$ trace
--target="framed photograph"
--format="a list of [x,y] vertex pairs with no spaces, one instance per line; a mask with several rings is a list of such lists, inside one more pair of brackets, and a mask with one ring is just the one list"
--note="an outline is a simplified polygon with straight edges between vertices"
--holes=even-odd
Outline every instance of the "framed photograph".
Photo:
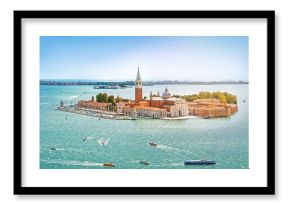
[[275,42],[275,11],[14,11],[14,194],[155,194],[275,194],[275,104]]

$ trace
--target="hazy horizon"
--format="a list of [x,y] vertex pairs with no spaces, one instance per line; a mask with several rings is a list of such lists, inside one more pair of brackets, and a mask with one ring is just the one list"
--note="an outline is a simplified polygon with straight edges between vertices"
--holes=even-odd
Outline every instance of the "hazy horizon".
[[130,81],[135,80],[138,66],[140,67],[141,77],[143,81],[172,81],[176,80],[181,81],[199,81],[203,82],[214,81],[248,81],[248,36],[182,36],[178,37],[172,36],[67,36],[40,36],[40,79],[47,80],[70,80],[74,79],[79,80],[118,81]]
[[[40,79],[40,81],[98,81],[103,82],[101,81],[108,82],[112,82],[117,81],[115,82],[121,81],[119,82],[128,81],[135,81],[135,79],[131,80],[133,79],[116,80],[112,79],[64,79],[58,78],[60,79],[54,78],[56,79]],[[190,80],[174,80],[162,79],[158,80],[158,79],[156,80],[141,80],[144,82],[154,82],[165,81],[169,81],[188,82],[237,82],[241,81],[243,82],[247,82],[249,81],[241,80],[222,80],[218,81],[212,80],[208,81]]]

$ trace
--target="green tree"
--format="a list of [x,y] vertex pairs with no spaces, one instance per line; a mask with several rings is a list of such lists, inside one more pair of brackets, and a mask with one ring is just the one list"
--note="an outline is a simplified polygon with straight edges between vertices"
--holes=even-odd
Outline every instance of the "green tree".
[[192,101],[195,100],[200,99],[199,95],[194,94],[193,96],[192,94]]
[[198,99],[208,99],[212,98],[219,99],[221,102],[226,103],[237,103],[237,98],[236,96],[231,94],[227,92],[212,92],[214,93],[208,92],[199,92],[199,94],[186,95],[180,96],[182,98],[189,102],[191,102]]
[[115,102],[120,103],[118,102],[122,101],[122,98],[118,95],[115,101]]
[[96,100],[97,102],[101,102],[101,97],[100,93],[96,95]]
[[107,102],[108,98],[108,97],[107,93],[100,93],[96,95],[96,101],[99,102]]
[[219,99],[220,94],[222,93],[220,92],[213,92],[212,94],[212,98]]
[[114,96],[112,95],[110,96],[108,96],[107,101],[109,103],[114,103]]
[[212,97],[210,92],[199,92],[199,97],[202,99],[207,99]]
[[104,93],[103,96],[102,102],[108,102],[108,97],[107,93]]
[[227,101],[227,100],[224,94],[222,93],[220,93],[218,98],[222,103],[226,103]]
[[232,103],[237,104],[237,97],[235,95],[229,94],[227,96],[227,103]]

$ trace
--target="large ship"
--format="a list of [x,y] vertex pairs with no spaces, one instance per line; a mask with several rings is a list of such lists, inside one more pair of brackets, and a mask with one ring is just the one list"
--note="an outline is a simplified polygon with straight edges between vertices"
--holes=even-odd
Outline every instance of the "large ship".
[[216,161],[210,160],[186,160],[184,163],[184,165],[212,165],[216,164]]

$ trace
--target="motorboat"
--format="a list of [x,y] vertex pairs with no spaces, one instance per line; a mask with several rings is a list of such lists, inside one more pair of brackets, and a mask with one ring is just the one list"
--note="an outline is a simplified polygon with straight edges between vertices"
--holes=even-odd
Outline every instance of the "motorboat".
[[54,150],[55,152],[56,148],[52,147],[51,149],[50,147],[50,150]]
[[142,160],[140,161],[139,162],[139,163],[144,165],[148,165],[151,164],[147,161]]
[[184,165],[213,165],[217,163],[216,161],[210,160],[186,160],[185,162],[184,160]]
[[106,167],[115,167],[115,165],[111,163],[103,163],[103,166]]
[[154,142],[149,142],[148,144],[152,146],[157,146],[158,144]]

